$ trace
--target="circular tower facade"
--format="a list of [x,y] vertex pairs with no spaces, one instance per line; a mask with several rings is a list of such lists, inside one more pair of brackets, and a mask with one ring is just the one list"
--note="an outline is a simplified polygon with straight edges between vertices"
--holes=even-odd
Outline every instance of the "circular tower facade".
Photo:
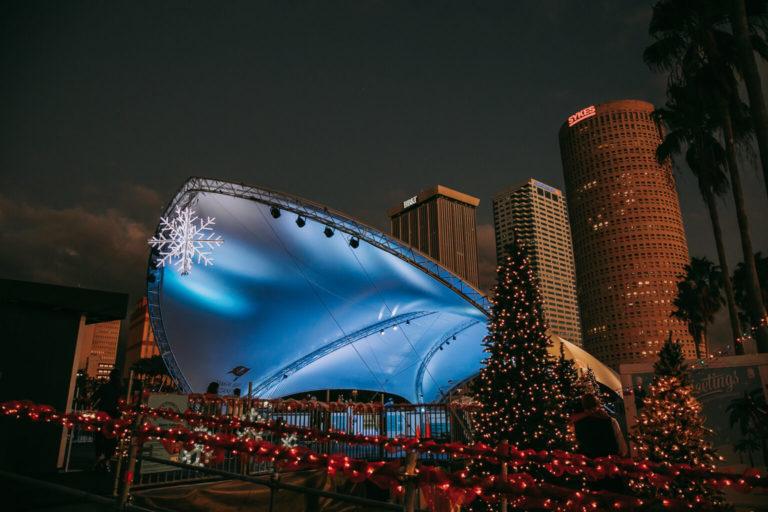
[[686,358],[695,357],[693,342],[685,324],[671,317],[677,282],[689,257],[676,188],[670,163],[658,164],[655,151],[663,137],[659,125],[652,119],[653,105],[644,101],[622,100],[590,106],[570,116],[560,129],[559,137],[573,241],[584,348],[614,369],[621,363],[652,361],[671,331],[673,338],[681,340]]

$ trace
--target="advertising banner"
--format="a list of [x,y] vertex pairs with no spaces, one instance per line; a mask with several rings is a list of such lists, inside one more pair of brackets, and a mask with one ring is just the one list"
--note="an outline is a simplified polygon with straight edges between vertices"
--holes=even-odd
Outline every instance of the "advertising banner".
[[[732,427],[728,406],[736,400],[743,399],[746,393],[761,389],[765,397],[768,383],[768,355],[732,356],[691,364],[691,378],[695,395],[702,405],[707,427],[713,430],[711,441],[719,454],[725,458],[724,465],[736,465],[749,464],[749,453],[743,450],[739,453],[735,448],[745,438],[738,423]],[[642,400],[654,378],[652,364],[626,364],[621,366],[621,372],[628,426],[631,430],[638,412],[642,407]],[[751,456],[756,465],[765,465],[762,450],[758,448],[752,450]]]

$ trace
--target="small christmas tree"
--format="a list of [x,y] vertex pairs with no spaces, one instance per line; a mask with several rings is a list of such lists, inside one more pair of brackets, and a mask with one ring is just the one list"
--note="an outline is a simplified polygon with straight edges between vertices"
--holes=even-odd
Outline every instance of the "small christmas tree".
[[543,316],[539,290],[524,250],[517,245],[509,245],[507,258],[498,269],[497,279],[488,336],[484,342],[488,356],[474,386],[475,397],[483,406],[475,418],[475,425],[481,441],[496,444],[505,440],[521,448],[546,449],[570,449],[573,445],[573,439],[567,428],[568,419],[565,409],[565,400],[556,377],[555,364],[547,351],[550,342]]
[[[671,335],[659,352],[659,359],[654,365],[655,376],[638,416],[635,431],[632,437],[638,457],[660,463],[683,464],[714,470],[717,456],[707,438],[713,431],[705,427],[701,404],[695,399],[680,344],[672,341]],[[661,498],[672,498],[695,504],[697,508],[722,506],[723,502],[721,492],[703,484],[700,477],[690,477],[682,474],[673,478],[667,486],[653,487],[643,480],[632,480],[629,485],[643,495]]]
[[565,401],[565,413],[572,414],[581,410],[581,397],[585,392],[583,384],[578,372],[573,361],[565,357],[564,345],[561,342],[559,351],[560,353],[555,365],[555,373],[560,389]]

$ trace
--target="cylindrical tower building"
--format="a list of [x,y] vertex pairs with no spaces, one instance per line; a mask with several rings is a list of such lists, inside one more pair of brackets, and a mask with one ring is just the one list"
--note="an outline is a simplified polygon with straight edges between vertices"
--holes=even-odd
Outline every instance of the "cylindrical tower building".
[[623,100],[590,106],[570,116],[560,129],[559,137],[573,241],[584,348],[606,363],[618,369],[618,364],[653,360],[671,330],[673,338],[683,342],[684,356],[695,358],[693,342],[685,324],[671,317],[678,278],[689,257],[677,194],[670,162],[660,165],[656,158],[656,149],[662,139],[660,128],[652,118],[653,105],[644,101]]

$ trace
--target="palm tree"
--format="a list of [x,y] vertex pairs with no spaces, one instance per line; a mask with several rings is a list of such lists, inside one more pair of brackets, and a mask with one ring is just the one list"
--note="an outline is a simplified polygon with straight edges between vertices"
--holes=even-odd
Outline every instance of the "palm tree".
[[721,289],[723,277],[719,268],[706,258],[699,258],[693,257],[689,265],[685,265],[685,273],[677,284],[678,294],[673,301],[675,308],[671,315],[687,323],[688,329],[694,340],[697,359],[702,357],[701,346],[707,347],[707,335],[708,325],[714,320],[714,316],[723,304]]
[[732,341],[736,354],[743,354],[743,346],[741,342],[741,329],[723,238],[716,198],[722,196],[728,191],[729,185],[725,170],[726,161],[724,148],[716,136],[716,127],[696,94],[689,87],[673,85],[668,88],[668,99],[664,107],[654,111],[654,117],[663,123],[667,129],[663,140],[657,150],[657,157],[659,162],[673,161],[673,155],[681,153],[685,148],[685,160],[689,169],[697,179],[698,187],[709,213],[721,272],[723,276],[722,283],[729,315]]
[[760,449],[760,445],[753,435],[747,434],[746,437],[742,438],[738,443],[734,444],[733,448],[736,453],[739,453],[741,462],[741,453],[747,453],[749,462],[751,467],[755,467],[753,453]]
[[[743,255],[747,267],[750,310],[752,318],[767,318],[766,309],[760,295],[757,274],[752,257],[752,243],[738,163],[737,134],[742,118],[743,104],[739,98],[735,69],[735,45],[733,35],[722,28],[723,2],[716,0],[661,0],[654,5],[649,31],[654,40],[644,53],[644,60],[652,69],[669,72],[669,86],[689,85],[698,91],[702,104],[712,105],[709,113],[720,129],[724,142],[728,173],[735,205]],[[760,321],[756,334],[757,345],[760,352],[768,352],[768,325]]]
[[749,392],[745,392],[740,398],[733,399],[725,410],[729,413],[729,420],[731,428],[738,423],[741,435],[754,435],[760,442],[764,463],[768,465],[768,409],[762,389],[758,388]]
[[764,60],[768,54],[763,35],[758,33],[757,28],[765,29],[766,18],[768,17],[768,6],[764,0],[731,0],[730,13],[730,20],[735,42],[736,54],[742,77],[747,90],[753,127],[759,150],[765,186],[768,194],[768,112],[765,103],[760,75],[754,54],[756,50]]
[[[744,315],[745,324],[751,326],[755,325],[755,319],[751,318],[749,314],[748,292],[747,283],[748,276],[746,268],[743,263],[739,263],[734,271],[733,276],[734,291],[736,303]],[[755,266],[757,270],[762,299],[766,303],[768,303],[768,256],[764,257],[761,252],[757,252],[754,256]]]

